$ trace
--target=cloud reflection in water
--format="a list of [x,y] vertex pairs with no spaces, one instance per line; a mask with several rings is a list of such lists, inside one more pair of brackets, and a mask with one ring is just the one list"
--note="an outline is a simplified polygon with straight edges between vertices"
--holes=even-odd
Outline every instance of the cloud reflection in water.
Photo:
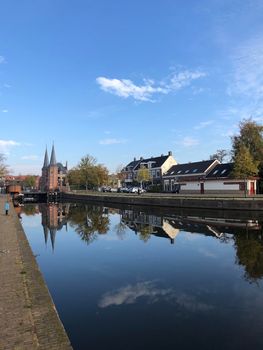
[[187,310],[193,312],[206,312],[214,309],[214,306],[201,302],[197,300],[196,296],[192,295],[188,295],[184,293],[177,293],[174,289],[170,288],[158,288],[155,281],[147,281],[143,282],[139,282],[133,285],[128,285],[104,294],[97,305],[101,308],[106,308],[110,306],[120,306],[124,304],[134,304],[138,302],[140,298],[147,298],[147,304],[153,304],[158,302],[165,301],[174,304]]

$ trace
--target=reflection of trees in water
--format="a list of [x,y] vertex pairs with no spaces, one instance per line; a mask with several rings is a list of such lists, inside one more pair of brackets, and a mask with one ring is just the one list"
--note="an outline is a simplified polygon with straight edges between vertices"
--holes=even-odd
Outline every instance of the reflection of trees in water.
[[[258,230],[261,224],[255,229],[247,228],[237,228],[234,224],[230,227],[211,224],[207,225],[203,223],[193,222],[186,220],[176,220],[172,218],[160,217],[130,210],[126,212],[120,211],[120,222],[114,226],[114,230],[119,239],[123,239],[130,229],[134,231],[143,242],[148,242],[152,234],[162,237],[169,237],[170,231],[166,233],[167,228],[163,224],[163,219],[179,231],[183,230],[187,232],[198,233],[214,236],[223,244],[233,244],[236,251],[236,263],[244,268],[245,272],[245,279],[251,283],[263,278],[263,232]],[[74,204],[70,206],[68,217],[68,221],[71,227],[73,227],[80,237],[88,244],[96,240],[99,234],[107,234],[110,225],[109,214],[116,214],[117,210],[97,206],[93,206],[82,204]],[[27,215],[34,215],[40,211],[42,215],[42,225],[52,228],[60,229],[65,223],[67,219],[67,208],[62,205],[56,206],[46,206],[46,204],[26,204],[21,210]],[[59,216],[54,214],[50,219],[51,210],[47,210],[51,208],[58,209]]]
[[244,266],[245,270],[245,278],[250,282],[256,282],[257,279],[261,279],[263,276],[263,246],[262,233],[255,233],[249,232],[247,235],[244,231],[240,233],[237,233],[234,237],[236,252],[236,260],[237,264]]
[[124,239],[126,234],[127,226],[121,219],[121,216],[120,218],[120,222],[114,226],[114,230],[116,233],[117,237],[121,240],[123,240]]
[[137,230],[139,234],[139,238],[146,243],[151,237],[151,233],[153,232],[153,227],[150,225],[139,224],[137,227]]
[[24,214],[28,216],[35,215],[37,213],[37,209],[38,209],[36,205],[37,204],[27,204],[25,205],[24,205],[22,210]]
[[105,215],[103,207],[92,206],[82,205],[77,205],[70,208],[70,213],[69,211],[68,219],[70,226],[74,228],[76,232],[80,235],[81,239],[85,241],[88,244],[92,242],[97,238],[97,234],[105,234],[109,229],[109,219],[108,215]]

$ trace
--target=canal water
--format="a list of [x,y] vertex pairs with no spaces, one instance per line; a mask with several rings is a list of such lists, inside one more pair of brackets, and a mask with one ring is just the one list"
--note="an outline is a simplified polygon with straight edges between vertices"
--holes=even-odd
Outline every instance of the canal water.
[[111,208],[89,204],[67,203],[69,204],[47,204],[27,205],[18,209],[18,214],[62,321],[72,343],[74,349],[123,349],[263,349],[263,258],[262,215],[235,212],[231,213],[225,212],[183,211],[151,208],[127,207]]

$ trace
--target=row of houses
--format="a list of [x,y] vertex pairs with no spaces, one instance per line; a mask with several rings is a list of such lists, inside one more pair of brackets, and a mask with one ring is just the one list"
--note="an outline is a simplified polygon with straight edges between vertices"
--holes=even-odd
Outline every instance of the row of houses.
[[232,177],[233,163],[221,163],[216,159],[178,164],[174,158],[170,150],[167,155],[163,155],[156,157],[145,158],[141,157],[137,161],[136,158],[125,167],[123,168],[122,172],[125,186],[130,186],[136,182],[139,169],[144,168],[148,169],[151,180],[150,183],[154,185],[158,185],[166,192],[177,192],[178,190],[182,193],[198,193],[202,194],[207,193],[234,193],[244,193],[245,190],[251,195],[255,194],[257,190],[257,178],[238,179]]

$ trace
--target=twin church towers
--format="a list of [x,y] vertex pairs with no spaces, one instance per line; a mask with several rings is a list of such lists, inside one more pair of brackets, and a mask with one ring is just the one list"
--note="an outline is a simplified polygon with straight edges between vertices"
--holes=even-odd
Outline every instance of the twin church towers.
[[69,189],[67,178],[68,169],[67,168],[67,162],[65,166],[63,166],[62,163],[57,163],[56,158],[54,144],[53,144],[51,153],[50,162],[49,159],[47,150],[46,148],[45,154],[44,161],[42,169],[42,175],[40,181],[40,187],[41,191],[45,192],[54,191],[64,191]]

